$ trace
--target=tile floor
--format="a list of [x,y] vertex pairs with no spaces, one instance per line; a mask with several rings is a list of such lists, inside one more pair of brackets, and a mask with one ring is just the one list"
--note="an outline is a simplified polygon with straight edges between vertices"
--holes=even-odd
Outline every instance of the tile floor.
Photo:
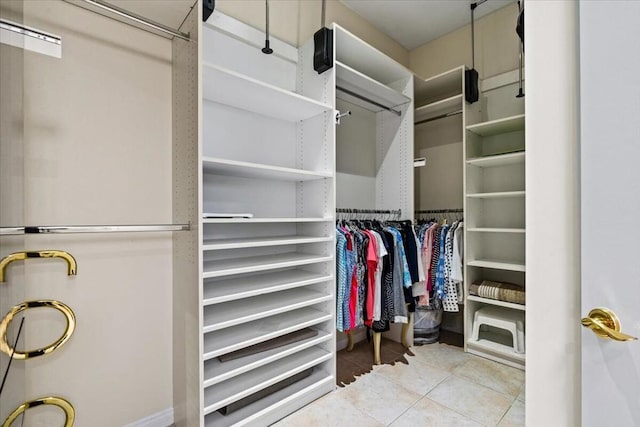
[[413,356],[406,356],[409,364],[403,364],[375,366],[372,372],[359,377],[355,382],[322,398],[275,424],[278,427],[348,426],[353,427],[480,426],[502,427],[511,426],[524,426],[524,372],[520,370],[465,353],[459,348],[440,343],[431,345],[412,347]]

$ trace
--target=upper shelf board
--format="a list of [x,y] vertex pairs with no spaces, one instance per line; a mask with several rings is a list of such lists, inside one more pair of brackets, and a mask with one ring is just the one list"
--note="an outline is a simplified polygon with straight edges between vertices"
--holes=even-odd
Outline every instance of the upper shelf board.
[[463,103],[462,95],[456,95],[451,97],[425,105],[415,109],[414,116],[414,122],[417,123],[421,121],[440,116],[444,114],[455,112],[462,110],[463,106],[462,101]]
[[286,181],[303,181],[323,179],[332,177],[332,172],[319,172],[253,163],[219,158],[205,157],[203,160],[203,169],[204,173],[228,176],[257,179],[279,180]]
[[203,63],[202,71],[203,85],[203,97],[207,100],[278,119],[292,122],[301,121],[333,109],[331,106],[235,72],[211,64]]
[[377,81],[387,85],[400,80],[409,78],[412,74],[409,70],[385,54],[370,45],[348,31],[334,23],[334,32],[336,51],[336,60],[353,68]]
[[506,198],[521,197],[525,197],[525,191],[506,191],[504,192],[478,193],[467,194],[467,197],[472,198],[489,199],[494,198]]
[[455,95],[462,94],[462,74],[465,67],[461,66],[424,80],[416,76],[414,79],[414,93],[416,105],[423,105],[428,103]]
[[517,131],[525,130],[525,114],[514,116],[467,126],[467,130],[480,136],[484,137],[507,133]]
[[525,151],[518,152],[498,155],[474,158],[467,160],[467,164],[476,166],[481,168],[512,165],[525,163]]
[[[400,93],[356,70],[336,60],[335,65],[337,86],[358,94],[371,100],[391,108],[410,102],[411,98]],[[366,102],[337,89],[336,96],[347,101],[363,107],[367,109],[375,108],[375,111],[382,111],[383,109],[372,104]]]

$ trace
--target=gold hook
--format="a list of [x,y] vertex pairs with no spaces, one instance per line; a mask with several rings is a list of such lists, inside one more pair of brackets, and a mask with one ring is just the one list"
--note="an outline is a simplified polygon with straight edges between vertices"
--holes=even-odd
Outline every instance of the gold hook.
[[75,420],[75,411],[73,406],[66,400],[62,398],[51,396],[49,396],[25,402],[13,411],[7,418],[2,425],[2,427],[10,427],[20,414],[33,407],[44,405],[51,405],[56,406],[62,409],[65,415],[65,422],[64,427],[73,427]]
[[[38,300],[32,301],[24,302],[11,308],[0,323],[0,350],[10,356],[13,354],[14,359],[22,360],[49,354],[66,343],[70,338],[75,330],[76,322],[75,314],[70,307],[61,302],[53,300]],[[26,310],[40,307],[48,307],[53,308],[59,311],[65,316],[67,323],[66,329],[60,338],[53,343],[46,347],[34,350],[26,351],[20,351],[14,350],[8,342],[7,337],[7,332],[8,326],[14,317],[19,313]]]
[[57,250],[44,250],[42,251],[37,251],[17,252],[9,255],[0,260],[0,283],[5,281],[4,276],[5,268],[12,262],[20,260],[25,260],[29,258],[52,258],[56,257],[64,259],[67,263],[67,275],[77,275],[77,264],[75,259],[72,255],[65,251]]

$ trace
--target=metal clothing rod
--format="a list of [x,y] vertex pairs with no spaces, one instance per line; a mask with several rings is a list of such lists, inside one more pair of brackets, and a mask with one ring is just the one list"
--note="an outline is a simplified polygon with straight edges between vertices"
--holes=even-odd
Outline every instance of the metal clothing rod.
[[36,226],[14,227],[0,227],[0,235],[42,234],[66,234],[89,233],[106,233],[129,232],[154,232],[177,231],[186,231],[190,230],[190,224],[158,224],[156,225],[109,225],[55,226]]
[[402,112],[386,106],[377,102],[357,93],[339,86],[336,86],[336,89],[361,100],[369,103],[397,115],[397,116],[401,116]]
[[459,110],[452,112],[443,114],[419,121],[414,123],[414,125],[418,125],[429,122],[442,119],[445,118],[450,117],[464,113],[463,112],[463,110]]
[[401,209],[395,210],[386,210],[364,209],[341,208],[340,208],[337,208],[336,211],[338,213],[363,213],[386,214],[396,214],[400,215],[401,213]]
[[[164,25],[148,19],[136,14],[101,0],[79,0],[83,2],[132,21],[160,32],[182,39],[186,41],[190,41],[190,35],[171,28]],[[65,0],[71,3],[78,5],[78,3]],[[98,13],[100,12],[94,11],[94,12]]]
[[443,213],[462,213],[465,211],[462,209],[437,209],[435,210],[417,210],[413,213],[420,214]]

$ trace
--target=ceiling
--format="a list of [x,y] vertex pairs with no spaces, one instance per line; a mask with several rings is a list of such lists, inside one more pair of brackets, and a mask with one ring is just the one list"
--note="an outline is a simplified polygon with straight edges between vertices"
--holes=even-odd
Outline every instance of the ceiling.
[[[407,49],[411,50],[443,35],[470,23],[470,3],[474,1],[464,0],[340,0],[342,3]],[[515,2],[515,0],[489,0],[475,9],[475,19]]]

